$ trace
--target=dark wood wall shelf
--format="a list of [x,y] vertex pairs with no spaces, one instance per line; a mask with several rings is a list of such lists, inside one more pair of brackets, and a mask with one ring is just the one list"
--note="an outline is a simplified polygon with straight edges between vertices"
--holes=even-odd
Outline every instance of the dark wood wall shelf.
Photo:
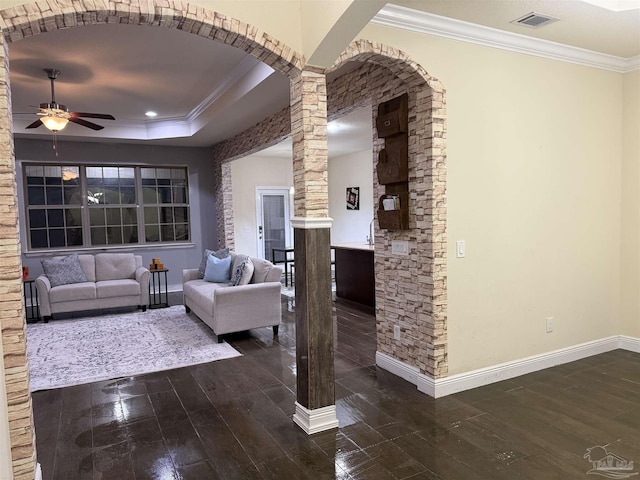
[[380,151],[376,168],[379,184],[385,185],[385,194],[380,197],[378,209],[378,221],[380,228],[390,230],[401,230],[409,228],[408,161],[408,95],[405,94],[378,105],[378,115],[376,121],[377,137],[385,139],[385,147]]

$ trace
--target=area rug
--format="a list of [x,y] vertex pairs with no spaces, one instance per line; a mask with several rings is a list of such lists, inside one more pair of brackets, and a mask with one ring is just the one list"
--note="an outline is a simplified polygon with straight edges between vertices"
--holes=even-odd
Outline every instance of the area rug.
[[46,324],[41,323],[27,324],[27,344],[31,391],[50,389],[154,372],[235,357],[242,355],[227,343],[217,343],[217,338],[209,328],[195,316],[186,314],[183,305],[166,308],[118,314],[111,314],[65,320],[53,320]]

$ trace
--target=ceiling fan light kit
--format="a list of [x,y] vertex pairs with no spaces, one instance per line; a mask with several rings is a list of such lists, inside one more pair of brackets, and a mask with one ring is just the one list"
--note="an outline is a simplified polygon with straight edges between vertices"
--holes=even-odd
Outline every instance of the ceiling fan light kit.
[[44,116],[40,119],[44,126],[53,132],[58,132],[64,129],[69,122],[68,118],[65,118],[61,116],[53,115]]
[[95,130],[100,130],[105,127],[86,120],[79,117],[115,120],[115,117],[109,114],[105,114],[78,112],[69,112],[68,108],[64,105],[57,103],[55,99],[55,87],[54,82],[61,73],[58,69],[49,68],[43,70],[46,72],[51,83],[51,102],[47,103],[42,103],[39,105],[40,111],[37,113],[41,118],[32,123],[25,128],[29,129],[36,128],[43,125],[54,133],[61,131],[70,122]]

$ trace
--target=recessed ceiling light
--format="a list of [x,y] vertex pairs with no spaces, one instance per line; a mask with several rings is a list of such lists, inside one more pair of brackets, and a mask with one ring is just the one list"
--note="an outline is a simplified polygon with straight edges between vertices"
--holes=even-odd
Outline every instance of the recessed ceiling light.
[[327,124],[327,132],[330,133],[336,132],[342,128],[342,125],[336,121],[332,121]]
[[154,111],[149,111],[145,112],[145,114],[146,116],[152,118],[157,116],[157,113]]

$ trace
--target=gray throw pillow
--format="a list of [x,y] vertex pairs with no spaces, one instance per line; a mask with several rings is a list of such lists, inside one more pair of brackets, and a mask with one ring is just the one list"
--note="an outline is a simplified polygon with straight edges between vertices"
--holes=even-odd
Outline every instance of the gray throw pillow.
[[51,258],[41,260],[44,273],[50,281],[51,287],[56,287],[62,285],[87,282],[88,280],[82,268],[77,254],[73,254],[68,256],[60,258]]
[[230,253],[229,248],[224,248],[216,251],[205,249],[204,251],[200,266],[199,266],[198,270],[198,278],[203,279],[205,275],[205,272],[209,255],[213,255],[217,258],[222,259],[226,258]]
[[248,284],[252,277],[254,272],[254,265],[249,256],[243,256],[239,255],[234,263],[232,267],[233,271],[231,278],[230,286],[244,285]]

